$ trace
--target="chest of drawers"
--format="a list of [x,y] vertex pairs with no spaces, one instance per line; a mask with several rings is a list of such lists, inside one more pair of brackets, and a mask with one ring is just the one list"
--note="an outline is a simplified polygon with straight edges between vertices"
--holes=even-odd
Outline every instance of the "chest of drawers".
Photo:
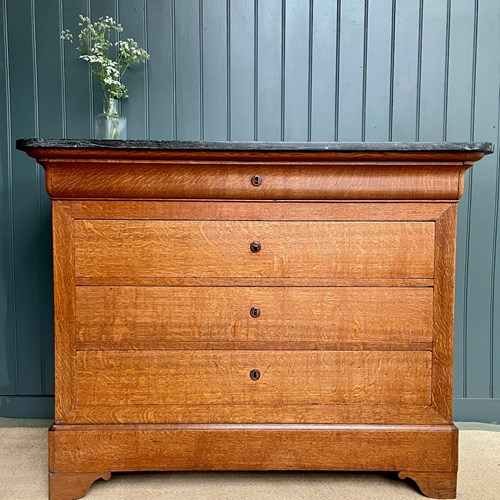
[[493,148],[487,143],[457,144],[302,144],[61,141],[23,140],[17,145],[44,165],[53,212],[56,369],[55,422],[49,433],[50,499],[57,500],[80,498],[96,478],[108,479],[113,471],[171,470],[386,470],[414,480],[425,495],[438,498],[455,498],[457,464],[457,431],[451,420],[456,203],[462,194],[465,170]]

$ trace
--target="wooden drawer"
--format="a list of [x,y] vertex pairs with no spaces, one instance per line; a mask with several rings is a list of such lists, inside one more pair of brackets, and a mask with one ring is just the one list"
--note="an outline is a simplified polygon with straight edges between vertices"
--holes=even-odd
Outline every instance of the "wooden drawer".
[[[211,277],[285,277],[394,278],[432,278],[434,271],[434,222],[299,222],[225,221],[75,220],[75,271],[77,277],[169,277],[174,276]],[[252,242],[260,242],[261,251],[253,253],[250,249]]]
[[433,288],[336,287],[191,287],[79,286],[76,290],[76,324],[77,340],[81,342],[143,342],[176,341],[196,342],[204,341],[328,341],[417,342],[428,342],[432,340]]
[[[125,159],[101,162],[97,160],[84,164],[52,161],[47,187],[52,197],[65,198],[88,198],[199,199],[214,199],[299,200],[310,199],[314,200],[379,199],[391,200],[438,199],[457,199],[458,193],[459,175],[447,165],[433,164],[433,172],[420,163],[390,166],[391,175],[381,175],[370,164],[338,164],[327,168],[307,162],[297,165],[292,162],[271,165],[255,164],[252,153],[252,162],[237,166],[221,162],[200,164],[140,162]],[[260,184],[256,186],[255,175],[259,176]]]
[[[79,351],[76,360],[76,389],[77,405],[105,405],[109,406],[132,405],[209,404],[215,405],[240,404],[254,405],[259,404],[279,405],[304,404],[361,404],[430,405],[431,373],[431,352],[416,352],[293,351],[158,351]],[[252,370],[259,370],[261,377],[254,381],[250,375]]]

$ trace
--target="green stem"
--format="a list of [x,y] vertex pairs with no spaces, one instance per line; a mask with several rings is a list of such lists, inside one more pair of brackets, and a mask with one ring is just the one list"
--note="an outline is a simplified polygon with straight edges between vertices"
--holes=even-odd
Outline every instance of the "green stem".
[[120,81],[121,79],[128,68],[129,66],[128,62],[127,64],[123,70],[120,74]]

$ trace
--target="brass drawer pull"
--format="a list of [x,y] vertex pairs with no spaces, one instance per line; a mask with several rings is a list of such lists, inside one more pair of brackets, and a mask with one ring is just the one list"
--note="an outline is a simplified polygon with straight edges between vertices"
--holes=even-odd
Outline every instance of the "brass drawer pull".
[[259,175],[254,175],[251,179],[251,184],[254,186],[260,186],[262,183],[262,177]]
[[260,242],[256,241],[255,241],[250,244],[250,249],[252,253],[257,253],[261,251],[261,246]]
[[255,381],[259,380],[259,379],[261,375],[259,370],[258,370],[255,369],[250,371],[250,378]]
[[260,308],[253,306],[250,310],[250,314],[253,318],[257,318],[261,315],[261,311]]

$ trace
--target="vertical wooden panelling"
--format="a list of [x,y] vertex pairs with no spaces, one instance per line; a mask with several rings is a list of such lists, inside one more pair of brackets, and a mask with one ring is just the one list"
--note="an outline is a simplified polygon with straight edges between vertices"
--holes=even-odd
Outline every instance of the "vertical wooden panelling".
[[203,136],[205,140],[227,140],[228,132],[228,61],[227,52],[228,48],[227,21],[228,17],[227,0],[213,0],[204,4],[202,16],[203,27],[202,31],[203,43],[202,65],[203,83],[202,91],[203,95]]
[[[493,252],[493,286],[491,290],[491,301],[493,309],[492,313],[491,330],[491,344],[490,363],[492,368],[490,394],[494,401],[500,402],[500,223],[499,224],[500,212],[500,155],[498,149],[500,146],[500,104],[498,107],[496,133],[496,174],[494,223],[495,228]],[[493,18],[497,28],[500,24],[500,5],[496,4],[497,9],[493,13]],[[496,420],[499,420],[500,411],[496,411]],[[497,32],[497,43],[499,37]],[[500,87],[497,82],[497,88]],[[497,405],[500,409],[500,403]]]
[[[64,76],[66,123],[67,137],[72,138],[82,137],[86,138],[93,137],[93,98],[90,69],[78,57],[78,53],[75,48],[77,41],[72,45],[68,43],[64,43]],[[75,36],[79,31],[79,14],[88,15],[90,7],[90,0],[63,0],[62,4],[63,18],[63,25],[65,29],[70,29]],[[45,36],[51,36],[48,32]]]
[[282,116],[284,83],[282,79],[283,71],[283,49],[282,45],[283,23],[282,0],[269,0],[265,2],[257,2],[258,9],[257,16],[257,33],[258,53],[256,62],[258,75],[257,82],[257,139],[268,141],[282,141]]
[[416,139],[416,114],[417,108],[416,104],[418,91],[417,82],[419,53],[418,55],[420,20],[420,9],[422,1],[412,0],[414,1],[396,1],[395,24],[393,94],[392,125],[391,140],[398,141],[411,141]]
[[228,113],[229,127],[228,140],[256,140],[255,129],[255,107],[256,103],[255,96],[256,87],[255,83],[257,71],[255,65],[256,39],[255,20],[255,5],[253,1],[245,0],[230,0],[229,4],[228,17],[229,22],[228,33],[229,58],[228,67],[228,92],[230,97]]
[[417,139],[421,141],[435,141],[443,139],[443,134],[445,78],[447,4],[447,0],[436,0],[423,2],[422,17],[421,52],[420,63],[420,88],[418,106],[417,124],[418,128]]
[[202,83],[200,71],[200,40],[201,40],[199,31],[200,25],[200,0],[174,0],[174,13],[175,35],[174,41],[175,49],[175,116],[176,127],[175,138],[180,140],[187,139],[202,139],[201,112],[202,107],[201,94]]
[[[494,285],[492,291],[492,302],[493,306],[492,325],[492,334],[491,345],[492,385],[491,389],[493,398],[500,401],[500,226],[499,222],[500,214],[500,156],[497,151],[496,171],[497,171],[495,204],[496,230],[495,234],[493,260],[493,273]],[[500,145],[500,105],[499,108],[496,145]]]
[[311,56],[311,103],[310,107],[311,135],[311,141],[332,141],[334,137],[335,116],[336,112],[335,108],[336,60],[335,56],[336,52],[337,40],[336,32],[337,28],[337,7],[335,3],[329,0],[314,0],[312,4],[312,32],[311,41],[312,45]]
[[[53,385],[49,200],[45,194],[42,171],[29,158],[13,149],[13,141],[20,137],[93,137],[93,117],[102,106],[102,91],[73,46],[57,39],[62,26],[78,33],[78,14],[112,15],[124,25],[123,37],[133,37],[152,54],[150,62],[130,69],[124,80],[131,96],[121,107],[129,122],[129,138],[230,140],[456,140],[487,140],[498,143],[499,102],[500,4],[495,0],[306,0],[46,0],[0,0],[0,60],[0,163],[1,171],[0,254],[0,397],[51,394]],[[455,391],[461,409],[469,397],[475,406],[500,399],[500,212],[499,158],[497,154],[485,158],[468,174],[465,193],[459,207],[457,261]]]
[[[174,138],[175,123],[174,118],[175,92],[174,80],[173,23],[173,2],[159,2],[148,0],[147,5],[147,27],[148,50],[152,64],[148,63],[147,69],[148,73],[149,90],[148,94],[149,138],[155,140],[165,140]],[[159,32],[163,36],[158,36]]]
[[[35,10],[35,40],[37,67],[38,105],[38,136],[43,137],[59,137],[63,136],[61,89],[60,56],[60,44],[57,36],[47,36],[47,32],[58,33],[59,29],[59,5],[55,2],[45,5],[32,0]],[[43,170],[38,165],[39,171],[38,186],[40,203],[38,211],[39,229],[38,235],[39,277],[38,299],[40,303],[40,322],[42,347],[40,354],[43,371],[42,385],[44,394],[52,394],[54,382],[53,314],[52,279],[52,250],[50,201],[45,188],[45,178]]]
[[364,0],[353,0],[347,1],[343,0],[341,6],[340,20],[341,24],[340,39],[339,91],[338,128],[338,141],[360,141],[362,136],[362,107],[363,73],[364,27],[364,10],[365,4]]
[[285,1],[284,20],[284,48],[284,83],[283,138],[288,141],[307,141],[308,137],[309,113],[309,70],[310,46],[309,29],[311,12],[309,3],[299,0]]
[[[472,112],[471,99],[473,87],[474,47],[474,27],[476,20],[474,14],[474,3],[467,0],[454,0],[450,6],[449,51],[448,67],[447,102],[446,140],[454,141],[472,138],[471,127]],[[458,207],[457,248],[457,265],[455,303],[455,349],[454,372],[454,397],[459,398],[465,397],[466,391],[466,374],[467,304],[466,286],[467,282],[467,265],[469,245],[468,236],[470,224],[470,188],[472,171],[468,170],[466,177],[464,194]]]
[[[474,181],[471,186],[470,245],[468,265],[468,291],[467,308],[469,331],[467,342],[467,397],[480,398],[491,398],[492,376],[491,353],[492,323],[492,297],[493,277],[492,273],[495,220],[496,156],[499,152],[495,152],[478,165],[474,172]],[[497,138],[499,65],[491,63],[491,53],[500,54],[500,48],[498,36],[498,3],[488,7],[485,2],[478,2],[477,19],[477,29],[475,109],[473,135],[493,142]]]
[[17,342],[14,257],[13,238],[13,202],[11,128],[10,93],[10,68],[8,32],[7,0],[1,0],[0,5],[0,24],[1,28],[0,45],[0,189],[0,394],[11,395],[17,394],[18,390],[17,357]]
[[[16,309],[16,318],[17,370],[19,375],[17,388],[21,393],[34,394],[42,394],[41,335],[41,306],[38,299],[40,255],[32,250],[38,247],[39,223],[38,217],[40,193],[38,188],[39,171],[31,160],[22,156],[19,151],[12,150],[12,189],[13,205],[12,218],[13,230],[12,235],[14,259],[12,263],[15,276],[14,300]],[[33,51],[32,5],[30,0],[23,0],[14,4],[7,1],[8,42],[9,54],[9,72],[11,91],[10,99],[11,119],[11,137],[15,138],[27,133],[36,134],[38,130],[38,106],[37,81],[34,73],[36,64]]]
[[366,73],[365,132],[364,141],[385,141],[389,139],[389,126],[388,113],[390,100],[391,74],[391,48],[392,0],[381,0],[376,3],[372,1],[367,3],[367,36]]

